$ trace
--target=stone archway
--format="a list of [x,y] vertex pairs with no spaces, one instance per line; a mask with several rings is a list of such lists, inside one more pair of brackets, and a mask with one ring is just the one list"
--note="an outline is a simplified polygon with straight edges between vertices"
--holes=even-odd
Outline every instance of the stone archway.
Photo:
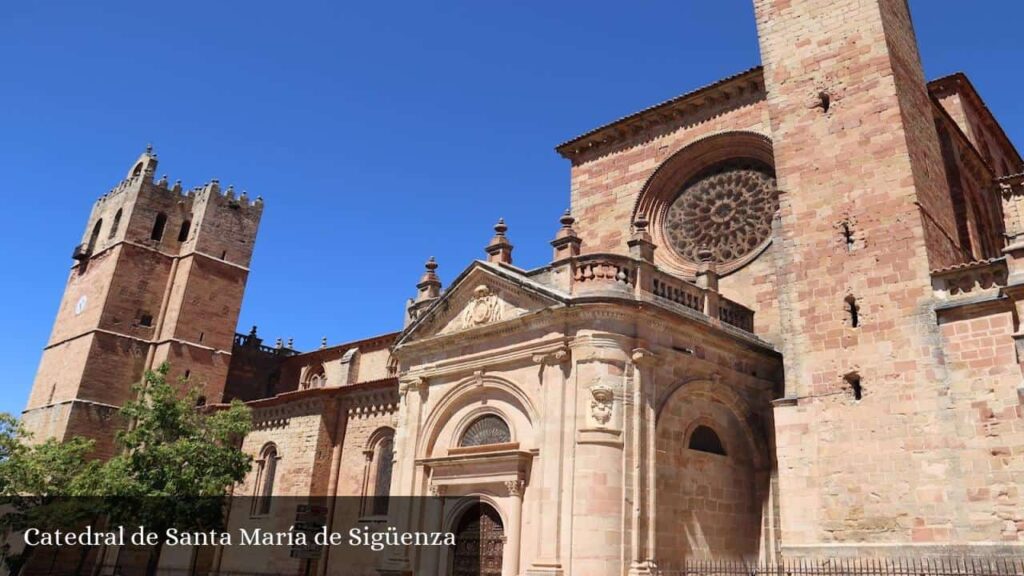
[[502,572],[505,535],[503,523],[497,511],[487,503],[480,502],[471,506],[464,511],[455,526],[456,544],[453,554],[452,568],[451,572],[452,576],[501,576]]
[[671,568],[688,559],[756,559],[760,552],[763,504],[768,494],[768,477],[761,468],[760,442],[750,436],[754,432],[746,423],[750,415],[744,402],[731,401],[726,390],[716,390],[714,386],[697,384],[679,387],[666,397],[659,414],[656,427],[657,459],[656,483],[658,510],[656,525],[657,558],[661,568]]

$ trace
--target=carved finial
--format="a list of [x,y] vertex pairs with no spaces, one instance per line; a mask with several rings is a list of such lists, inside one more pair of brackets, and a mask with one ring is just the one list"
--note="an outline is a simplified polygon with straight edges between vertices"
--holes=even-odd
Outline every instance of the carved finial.
[[250,331],[249,336],[255,337],[256,335],[257,337],[257,326],[255,325],[253,325]]
[[294,339],[290,337],[287,342],[287,348],[290,349],[294,349]]
[[417,293],[416,302],[431,301],[439,297],[442,284],[436,272],[438,264],[432,255],[424,265],[425,271],[417,285]]
[[636,231],[646,231],[649,224],[647,217],[642,211],[635,217],[633,224]]
[[282,340],[281,338],[277,338],[275,342],[275,346],[277,349],[281,349],[283,345]]
[[158,185],[162,186],[166,186],[168,182],[168,178],[166,174],[163,174],[158,182]]
[[327,347],[327,338],[325,335],[321,340],[321,349],[326,349]]
[[575,220],[571,213],[570,209],[567,208],[559,220],[562,226],[558,231],[555,238],[551,243],[553,250],[553,260],[557,261],[565,258],[579,255],[582,241],[578,236],[573,227]]
[[506,237],[508,227],[505,223],[503,218],[499,218],[498,222],[494,227],[495,235],[485,249],[489,262],[512,264],[512,252],[513,246]]
[[635,216],[633,223],[633,230],[630,239],[627,243],[631,255],[635,258],[648,262],[653,262],[653,256],[656,246],[653,242],[652,237],[648,230],[649,222],[645,213],[641,212]]
[[152,156],[153,154],[153,147],[151,143],[148,143],[146,147],[146,154]]
[[562,225],[562,227],[567,229],[572,227],[575,222],[575,218],[571,215],[571,210],[567,208],[559,220]]
[[697,257],[699,261],[697,273],[697,285],[701,287],[718,292],[718,278],[717,267],[714,258],[714,253],[709,247],[700,247],[697,251]]

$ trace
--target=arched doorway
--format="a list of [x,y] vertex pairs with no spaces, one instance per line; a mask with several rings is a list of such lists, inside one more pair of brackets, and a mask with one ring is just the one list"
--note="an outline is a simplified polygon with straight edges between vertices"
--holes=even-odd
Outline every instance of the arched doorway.
[[494,508],[484,503],[476,503],[464,512],[456,525],[456,542],[452,566],[452,576],[501,576],[504,538],[504,528],[500,516]]

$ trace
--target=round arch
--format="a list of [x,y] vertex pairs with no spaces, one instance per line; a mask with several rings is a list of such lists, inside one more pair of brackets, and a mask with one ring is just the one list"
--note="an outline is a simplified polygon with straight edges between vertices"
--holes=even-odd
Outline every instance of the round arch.
[[[657,396],[655,404],[655,426],[661,421],[663,411],[673,397],[678,393],[685,391],[691,391],[697,393],[705,393],[719,401],[729,410],[742,428],[743,435],[747,440],[749,449],[759,469],[769,467],[769,449],[766,439],[752,428],[746,415],[755,413],[753,407],[742,397],[729,387],[713,380],[700,378],[695,379],[678,381],[665,389]],[[687,438],[697,424],[693,424],[687,427]]]
[[[718,381],[701,378],[678,382],[662,391],[655,399],[655,500],[660,511],[656,522],[658,558],[673,563],[687,559],[714,558],[749,559],[756,556],[761,543],[764,508],[770,489],[770,455],[766,439],[751,421],[751,416],[757,413],[757,407],[734,389]],[[721,451],[696,448],[691,445],[692,435],[702,427],[707,427],[716,437]]]
[[[468,377],[460,381],[445,393],[424,421],[419,430],[415,453],[419,459],[429,457],[434,450],[443,430],[451,426],[453,419],[460,430],[464,430],[464,426],[468,426],[470,414],[482,415],[484,406],[480,404],[467,410],[465,414],[459,414],[459,411],[483,399],[483,391],[487,392],[488,409],[505,420],[509,426],[513,441],[525,442],[538,419],[538,413],[532,401],[522,389],[510,381],[494,376],[485,376],[481,379],[475,376]],[[516,422],[516,414],[506,413],[495,406],[499,402],[519,412],[520,422]]]

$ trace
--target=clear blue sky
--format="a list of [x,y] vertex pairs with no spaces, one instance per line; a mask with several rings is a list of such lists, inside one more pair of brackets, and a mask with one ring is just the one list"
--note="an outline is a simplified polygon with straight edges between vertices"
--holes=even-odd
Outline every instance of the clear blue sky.
[[[598,125],[759,63],[751,0],[493,2],[268,2],[264,1],[84,2],[5,2],[0,9],[0,50],[6,55],[0,78],[0,185],[3,196],[0,236],[4,257],[0,281],[0,356],[5,376],[0,411],[22,410],[66,280],[71,249],[81,238],[91,203],[120,179],[146,144],[152,141],[161,159],[159,171],[189,187],[215,178],[265,198],[266,206],[239,326],[258,324],[265,339],[293,336],[299,349],[315,348],[323,335],[335,343],[401,328],[403,308],[428,256],[437,256],[446,282],[479,256],[499,215],[509,222],[516,263],[529,268],[546,263],[559,214],[568,206],[569,167],[552,146]],[[928,77],[965,70],[1016,143],[1024,142],[1023,3],[1016,0],[911,0]]]

